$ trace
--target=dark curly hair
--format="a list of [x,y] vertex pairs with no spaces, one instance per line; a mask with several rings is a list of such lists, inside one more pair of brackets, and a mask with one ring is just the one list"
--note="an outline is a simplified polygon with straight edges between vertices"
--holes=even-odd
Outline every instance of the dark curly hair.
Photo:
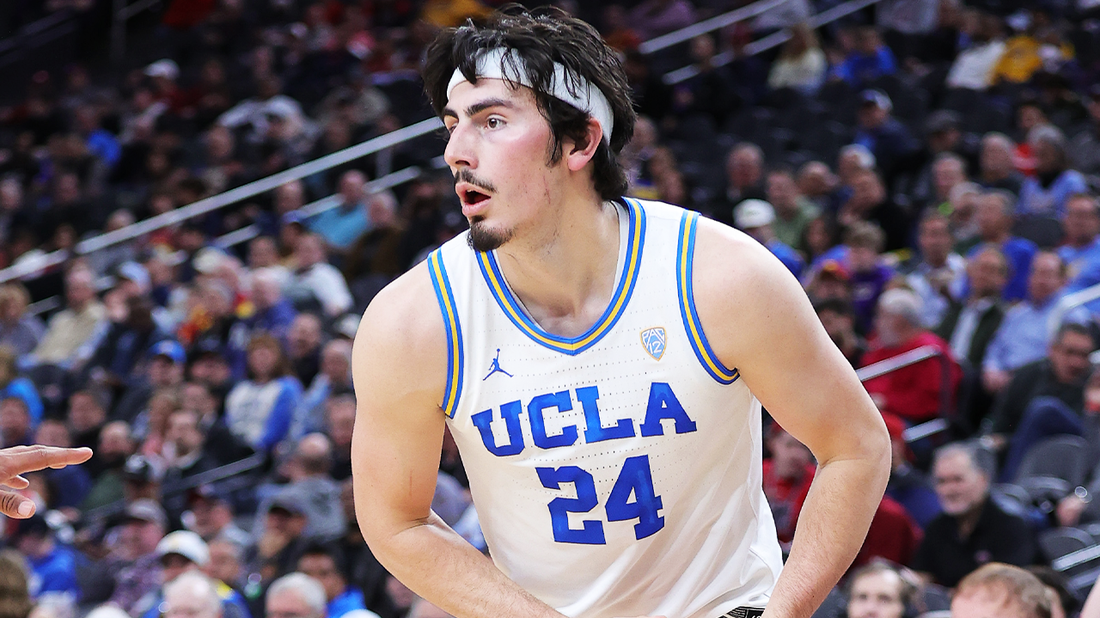
[[[423,77],[426,91],[435,112],[441,117],[447,102],[447,85],[456,67],[472,83],[476,83],[476,61],[483,49],[508,48],[521,58],[527,69],[527,80],[531,83],[539,111],[548,121],[551,131],[549,162],[556,163],[561,160],[563,139],[568,138],[579,144],[586,144],[588,114],[547,94],[553,79],[555,62],[563,65],[574,78],[566,86],[572,90],[579,85],[575,75],[588,81],[602,92],[609,102],[613,115],[613,130],[606,143],[601,141],[592,160],[594,188],[603,200],[619,200],[627,189],[626,173],[616,156],[632,136],[636,118],[625,74],[615,53],[592,26],[557,9],[548,7],[530,11],[517,5],[511,5],[496,12],[483,24],[476,25],[470,20],[462,27],[444,29],[427,50]],[[510,65],[506,74],[518,68]]]

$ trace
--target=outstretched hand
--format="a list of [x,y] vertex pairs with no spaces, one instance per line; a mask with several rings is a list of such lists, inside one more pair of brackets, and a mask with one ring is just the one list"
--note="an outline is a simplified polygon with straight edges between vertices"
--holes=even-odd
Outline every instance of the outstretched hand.
[[[0,450],[0,484],[17,490],[27,488],[29,484],[22,474],[49,468],[58,469],[85,462],[92,456],[92,450],[88,448],[65,448],[33,445],[31,446],[16,446]],[[31,517],[35,511],[35,505],[33,501],[12,491],[0,490],[0,513],[12,518],[23,519]]]

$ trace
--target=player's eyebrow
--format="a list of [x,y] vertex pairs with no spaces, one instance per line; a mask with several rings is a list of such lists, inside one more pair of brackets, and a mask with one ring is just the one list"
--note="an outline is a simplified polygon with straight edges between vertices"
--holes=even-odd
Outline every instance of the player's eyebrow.
[[[502,107],[510,109],[516,108],[511,101],[501,98],[490,98],[472,104],[465,109],[465,113],[467,117],[473,116],[487,109],[495,107]],[[445,107],[442,111],[442,117],[449,117],[458,118],[458,113],[449,107]]]

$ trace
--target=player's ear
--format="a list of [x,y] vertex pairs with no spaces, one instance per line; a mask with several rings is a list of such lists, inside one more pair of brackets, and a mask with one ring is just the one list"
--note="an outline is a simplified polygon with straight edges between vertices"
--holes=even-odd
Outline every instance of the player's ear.
[[602,127],[595,119],[589,118],[586,128],[585,136],[583,141],[564,140],[565,159],[569,169],[574,172],[582,170],[594,156],[603,136]]

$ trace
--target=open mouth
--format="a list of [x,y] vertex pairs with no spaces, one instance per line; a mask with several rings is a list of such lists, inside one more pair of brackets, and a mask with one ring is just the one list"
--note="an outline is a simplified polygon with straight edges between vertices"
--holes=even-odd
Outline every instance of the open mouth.
[[465,204],[474,205],[489,199],[488,195],[479,191],[471,189],[468,189],[463,192],[462,199]]

